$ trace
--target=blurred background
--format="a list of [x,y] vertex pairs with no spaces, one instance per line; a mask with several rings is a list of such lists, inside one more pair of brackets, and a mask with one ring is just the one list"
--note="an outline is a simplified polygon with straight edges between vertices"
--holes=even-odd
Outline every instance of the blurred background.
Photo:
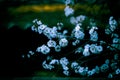
[[[64,12],[65,5],[64,5],[65,0],[0,0],[0,16],[1,26],[4,26],[10,28],[16,25],[23,29],[25,29],[31,26],[32,22],[32,20],[37,18],[44,22],[42,23],[49,24],[51,26],[56,25],[57,22],[62,22],[66,24],[64,25],[70,26],[69,23],[68,18],[65,17]],[[72,4],[71,6],[76,10],[75,13],[76,16],[80,14],[82,14],[96,19],[101,21],[105,22],[105,20],[107,21],[109,16],[112,15],[117,19],[120,17],[119,12],[120,4],[119,6],[120,2],[119,0],[112,1],[114,0],[81,0],[72,0]],[[49,17],[48,15],[49,13]]]
[[[36,45],[42,43],[38,41],[40,40],[38,39],[43,38],[43,36],[39,37],[39,35],[31,31],[30,28],[32,25],[32,21],[35,19],[39,19],[45,24],[51,27],[56,25],[58,21],[59,22],[63,22],[64,26],[67,28],[73,28],[69,21],[69,16],[67,19],[65,15],[64,16],[65,1],[66,0],[0,0],[0,40],[1,54],[1,72],[0,70],[1,76],[41,76],[45,77],[46,76],[51,77],[60,76],[53,72],[46,71],[42,71],[33,73],[35,70],[36,72],[38,68],[40,70],[43,68],[39,67],[40,65],[40,57],[35,58],[28,60],[29,59],[24,60],[20,60],[22,59],[18,56],[21,56],[22,53],[27,53],[30,49],[34,49]],[[116,21],[120,19],[120,1],[118,0],[72,0],[72,4],[70,5],[75,11],[74,17],[75,16],[81,15],[85,15],[91,18],[94,18],[99,23],[100,27],[105,27],[107,23],[108,25],[108,20],[111,15],[115,17]],[[21,62],[23,61],[24,63]],[[15,71],[12,70],[17,70]]]

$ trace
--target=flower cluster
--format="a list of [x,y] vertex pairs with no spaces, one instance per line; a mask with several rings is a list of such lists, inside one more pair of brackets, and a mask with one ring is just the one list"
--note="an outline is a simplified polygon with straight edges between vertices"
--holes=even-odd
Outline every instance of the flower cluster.
[[[34,25],[31,27],[32,31],[33,31],[41,35],[43,35],[47,37],[48,41],[38,47],[36,47],[36,51],[34,52],[30,50],[27,55],[28,58],[33,55],[38,54],[49,56],[53,56],[51,60],[44,60],[42,64],[43,68],[45,69],[52,70],[56,69],[56,65],[58,65],[58,72],[59,70],[61,71],[62,69],[63,74],[67,76],[71,76],[75,74],[79,74],[79,75],[88,77],[98,75],[104,73],[106,73],[108,78],[114,78],[112,77],[120,74],[120,63],[119,54],[118,54],[120,51],[120,37],[118,33],[116,31],[118,28],[119,30],[117,21],[115,20],[113,16],[110,16],[108,25],[107,26],[103,32],[98,30],[101,28],[96,26],[96,25],[97,24],[92,22],[92,19],[90,19],[86,16],[84,15],[80,15],[76,17],[72,16],[70,18],[70,23],[74,25],[73,31],[72,29],[70,33],[68,30],[63,30],[64,24],[61,22],[56,24],[58,25],[51,27],[42,23],[41,20],[36,19],[34,20],[33,21]],[[65,5],[66,3],[66,6],[64,10],[65,12],[65,16],[67,17],[71,15],[73,15],[74,11],[69,5],[69,3],[70,5],[72,0],[66,0]],[[86,31],[84,28],[83,23],[86,19],[88,19],[90,23],[88,23],[89,29],[88,27]],[[100,40],[103,39],[100,37],[104,37],[105,34],[110,40],[108,41],[104,40]],[[100,57],[100,63],[95,60],[96,56],[98,58]],[[92,61],[96,61],[96,63],[92,62],[97,65],[95,65],[89,64]],[[100,36],[98,35],[102,33],[104,34],[103,36]],[[22,55],[22,58],[25,58],[25,55]],[[102,57],[103,59],[102,61],[101,59]],[[91,65],[93,66],[91,67],[90,65]],[[104,38],[107,39],[106,37]],[[62,54],[62,58],[61,56]]]
[[65,14],[65,16],[69,17],[68,16],[73,14],[74,12],[74,10],[68,6],[66,6],[65,10],[64,8]]

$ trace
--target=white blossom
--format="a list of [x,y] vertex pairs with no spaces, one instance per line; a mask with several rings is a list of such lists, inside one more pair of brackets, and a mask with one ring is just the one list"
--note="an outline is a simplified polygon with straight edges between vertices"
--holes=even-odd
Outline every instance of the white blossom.
[[65,70],[69,70],[68,66],[64,65],[62,65],[64,71]]
[[38,27],[38,33],[41,34],[42,34],[43,31]]
[[57,36],[57,31],[56,31],[52,29],[53,30],[49,33],[51,38],[49,39],[53,38],[56,38]]
[[27,54],[27,58],[30,58],[30,54]]
[[73,46],[75,46],[80,43],[80,40],[76,39],[78,40],[76,40],[73,42],[72,43]]
[[95,73],[94,70],[90,70],[87,72],[88,76],[91,76]]
[[85,56],[90,56],[90,54],[89,49],[84,49],[83,54]]
[[80,40],[76,39],[78,40],[75,40],[75,43],[78,44],[80,43]]
[[98,53],[97,46],[96,44],[91,44],[90,47],[90,51],[94,54]]
[[97,41],[98,39],[98,34],[95,30],[91,35],[90,33],[90,40],[93,41]]
[[76,62],[72,62],[71,64],[71,68],[74,68],[78,66],[78,63]]
[[43,24],[38,26],[38,30],[43,30],[48,26]]
[[113,43],[120,43],[120,39],[118,38],[113,38]]
[[34,23],[38,21],[38,19],[34,19],[32,22]]
[[64,35],[68,33],[68,30],[64,30],[63,33]]
[[65,0],[65,4],[67,5],[71,3],[71,0]]
[[115,73],[118,74],[120,74],[120,69],[118,69],[120,68],[116,69]]
[[36,51],[39,52],[41,52],[43,54],[48,54],[50,52],[50,48],[45,45],[41,45],[43,46],[38,47]]
[[57,30],[62,30],[62,27],[65,25],[61,22],[58,22],[57,25],[57,27],[58,25]]
[[115,30],[117,25],[117,22],[113,17],[112,15],[109,19],[109,23],[110,27],[109,27],[111,31],[114,31]]
[[41,47],[38,47],[36,50],[36,52],[41,52]]
[[108,64],[105,64],[101,65],[100,70],[101,68],[101,72],[106,72],[109,68]]
[[78,30],[80,31],[75,31],[75,38],[79,39],[83,39],[85,35],[82,31]]
[[74,10],[68,6],[66,6],[65,10],[64,8],[65,14],[66,18],[67,17],[75,12],[74,11]]
[[84,15],[80,15],[76,17],[76,20],[79,22],[83,22],[85,20],[86,16]]
[[36,25],[41,25],[42,23],[40,20],[35,22],[38,24]]
[[56,42],[53,40],[49,40],[47,43],[48,47],[56,47]]
[[78,22],[75,17],[71,16],[73,17],[70,17],[70,23],[74,25],[78,23]]
[[31,28],[31,30],[37,32],[37,29],[34,24]]
[[93,34],[95,30],[99,29],[97,27],[93,27],[89,30],[89,34]]
[[68,65],[69,63],[68,59],[65,57],[64,57],[60,59],[60,64],[63,65]]
[[78,45],[74,42],[72,42],[72,45],[74,46]]
[[74,69],[75,73],[79,73],[79,68],[82,66],[76,66]]
[[44,36],[45,35],[48,35],[52,30],[52,28],[46,27],[43,31]]
[[68,44],[68,40],[65,38],[63,38],[59,40],[59,45],[62,47],[66,47]]
[[113,31],[117,28],[116,27],[115,25],[111,25],[110,28],[111,31]]
[[46,61],[43,61],[42,65],[44,69],[49,69],[50,70],[54,68],[55,67],[51,65],[46,63]]
[[56,52],[60,52],[61,50],[61,46],[57,45],[54,47]]
[[80,74],[84,72],[84,67],[80,67],[79,70],[78,70]]
[[110,26],[115,25],[117,25],[117,22],[113,17],[112,15],[109,19],[109,24]]
[[88,45],[87,43],[84,47],[85,49],[89,49],[90,47],[89,43]]
[[99,53],[103,51],[103,47],[101,46],[96,46],[96,48],[98,52]]
[[69,71],[65,70],[64,69],[63,74],[66,74],[64,75],[69,76]]
[[75,31],[77,31],[81,30],[81,28],[82,24],[80,23],[78,24],[76,24]]
[[30,56],[31,55],[34,55],[34,52],[33,51],[29,51]]
[[48,64],[52,64],[50,65],[55,64],[59,64],[59,61],[56,59],[52,59],[54,60],[50,60],[52,61]]
[[58,37],[57,36],[57,31],[56,31],[52,28],[46,27],[43,32],[43,34],[49,38],[50,39]]
[[112,31],[111,30],[107,28],[106,30],[105,28],[105,34],[107,34],[108,35],[112,33]]
[[57,27],[55,26],[53,26],[52,30],[55,31],[57,31]]
[[76,53],[82,53],[83,52],[83,48],[81,47],[80,47],[76,49],[75,52]]
[[59,32],[57,34],[57,38],[62,39],[62,38],[66,38],[66,35],[63,34]]

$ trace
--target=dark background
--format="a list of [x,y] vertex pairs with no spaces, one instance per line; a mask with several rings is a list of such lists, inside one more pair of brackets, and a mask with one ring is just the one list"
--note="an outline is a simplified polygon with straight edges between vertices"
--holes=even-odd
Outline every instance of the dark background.
[[[26,53],[30,50],[35,50],[35,48],[39,45],[37,44],[41,44],[41,42],[39,42],[39,39],[43,38],[41,39],[47,40],[45,37],[44,39],[42,35],[41,38],[39,35],[34,32],[32,32],[30,28],[28,28],[25,30],[21,29],[19,25],[13,25],[12,28],[8,29],[8,25],[7,25],[14,17],[9,14],[8,8],[13,7],[17,7],[23,5],[28,5],[37,4],[35,5],[42,4],[51,4],[58,3],[65,4],[59,0],[33,0],[0,0],[0,76],[2,77],[6,76],[11,77],[32,76],[34,76],[33,72],[39,70],[43,69],[42,68],[40,64],[42,60],[45,56],[40,57],[36,57],[31,59],[23,59],[21,58],[21,54],[28,54]],[[92,0],[94,2],[91,2],[91,0],[80,0],[75,0],[75,3],[88,4],[92,4],[90,5],[96,4],[100,5],[107,4],[110,11],[111,12],[107,15],[113,15],[117,21],[118,20],[120,19],[120,1],[118,0]]]

